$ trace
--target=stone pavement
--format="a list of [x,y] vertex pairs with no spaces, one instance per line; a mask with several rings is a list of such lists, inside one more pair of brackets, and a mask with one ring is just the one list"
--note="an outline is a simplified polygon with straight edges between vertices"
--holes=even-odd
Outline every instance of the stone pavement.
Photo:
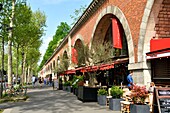
[[120,113],[120,111],[115,111],[109,110],[109,108],[105,106],[100,106],[96,103],[98,102],[84,102],[84,103],[78,100],[76,96],[71,93],[66,92],[61,90],[53,91],[51,87],[44,87],[46,88],[41,88],[29,89],[28,91],[29,99],[25,102],[12,102],[0,104],[0,108],[3,109],[5,109],[3,113]]

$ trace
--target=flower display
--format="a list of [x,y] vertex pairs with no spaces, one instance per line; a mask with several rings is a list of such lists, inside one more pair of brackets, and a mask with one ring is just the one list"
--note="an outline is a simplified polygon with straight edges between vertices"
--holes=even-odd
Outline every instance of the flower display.
[[148,96],[148,91],[147,91],[145,86],[139,86],[135,85],[132,90],[131,93],[131,95],[130,96],[134,104],[145,104],[145,100]]

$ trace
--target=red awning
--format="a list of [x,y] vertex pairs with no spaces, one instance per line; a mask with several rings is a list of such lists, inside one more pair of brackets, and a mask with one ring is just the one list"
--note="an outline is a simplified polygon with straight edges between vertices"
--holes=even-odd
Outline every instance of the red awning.
[[120,23],[119,22],[116,18],[112,18],[112,33],[113,43],[113,47],[116,48],[122,49],[122,40],[123,34],[122,36],[123,32],[122,34],[122,28],[120,27]]
[[67,74],[75,74],[76,72],[76,70],[68,70],[63,73]]
[[167,48],[165,49],[154,51],[147,53],[146,53],[148,61],[150,59],[162,58],[165,57],[170,57],[170,48]]
[[158,58],[169,57],[170,55],[170,38],[162,38],[154,39],[154,38],[150,40],[150,52],[148,53],[146,53],[147,57],[147,59],[153,59]]
[[81,72],[91,72],[99,70],[107,70],[113,68],[114,68],[114,63],[109,63],[111,64],[103,64],[95,66],[90,66],[81,68],[80,71]]
[[150,52],[161,50],[168,48],[170,48],[170,38],[160,38],[156,39],[151,39],[150,44]]
[[110,63],[112,64],[103,64],[99,66],[100,70],[107,70],[113,68],[114,68],[114,63]]
[[88,66],[84,67],[81,67],[76,70],[81,70],[79,71],[83,73],[84,72],[91,72],[96,71],[100,68],[97,66]]
[[72,48],[72,63],[77,64],[78,62],[77,57],[78,59],[78,54],[76,49],[74,48]]
[[83,73],[86,72],[91,72],[99,70],[106,70],[114,68],[115,63],[116,64],[119,64],[128,62],[129,58],[120,58],[122,59],[118,59],[116,60],[111,63],[106,64],[102,64],[93,66],[79,67],[75,69],[65,71],[64,74],[75,74],[77,70],[78,71],[79,71]]

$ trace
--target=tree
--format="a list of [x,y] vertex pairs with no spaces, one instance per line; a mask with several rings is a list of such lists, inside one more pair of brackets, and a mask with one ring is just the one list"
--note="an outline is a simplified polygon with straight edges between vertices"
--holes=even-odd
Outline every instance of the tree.
[[15,10],[15,15],[14,26],[15,28],[13,32],[13,44],[16,49],[16,67],[15,65],[16,69],[16,78],[18,78],[18,74],[19,58],[19,49],[24,46],[24,44],[28,42],[28,40],[27,40],[28,38],[26,39],[28,33],[27,33],[29,30],[29,25],[31,21],[32,13],[31,9],[29,9],[31,8],[25,5],[26,4],[19,3],[17,5],[16,3]]
[[[82,58],[84,60],[83,64],[85,64],[84,66],[91,67],[95,65],[96,66],[107,63],[110,63],[112,61],[113,53],[113,48],[110,42],[106,42],[96,41],[96,43],[95,41],[90,49],[88,44],[83,47],[76,48],[78,52],[78,62],[82,62]],[[93,86],[95,82],[97,73],[97,70],[96,70],[92,68],[91,69],[93,73],[89,72],[86,73],[88,74],[90,78],[90,82],[88,83]],[[79,64],[80,67],[82,64]]]
[[86,9],[87,5],[83,5],[85,6],[80,6],[80,8],[79,9],[75,9],[74,14],[75,15],[70,15],[70,16],[73,21],[71,24],[72,27],[78,20],[82,14]]
[[62,58],[60,55],[60,62],[55,69],[54,72],[59,73],[61,73],[67,70],[68,70],[69,64],[69,59],[63,56]]
[[113,56],[113,49],[110,42],[106,42],[96,41],[97,42],[93,43],[92,47],[90,49],[88,44],[83,47],[79,47],[77,48],[76,46],[76,48],[78,51],[78,62],[82,62],[82,58],[84,61],[83,63],[87,66],[90,66],[102,63],[106,63],[111,61],[111,59]]
[[[9,31],[8,42],[8,82],[9,88],[11,88],[12,82],[12,32],[13,34],[12,30]],[[15,5],[15,0],[12,0],[12,11],[10,19],[10,26],[8,27],[13,28],[14,13]]]
[[70,30],[70,26],[65,22],[61,22],[59,26],[57,26],[57,29],[54,36],[53,35],[53,40],[50,41],[48,45],[48,47],[43,57],[43,59],[40,64],[39,69],[40,70],[48,59],[49,59],[55,50],[62,40],[66,37]]
[[29,48],[37,48],[39,50],[40,47],[42,43],[42,41],[41,37],[43,36],[44,32],[44,28],[46,25],[45,26],[46,18],[46,17],[44,13],[39,10],[35,11],[37,12],[32,13],[31,19],[29,24],[27,25],[25,34],[26,34],[23,42],[25,42],[21,44],[21,49],[22,47],[21,51],[22,59],[22,77],[23,81],[22,82],[26,81],[26,74],[25,76],[26,66],[27,62],[26,62],[28,51],[29,53]]

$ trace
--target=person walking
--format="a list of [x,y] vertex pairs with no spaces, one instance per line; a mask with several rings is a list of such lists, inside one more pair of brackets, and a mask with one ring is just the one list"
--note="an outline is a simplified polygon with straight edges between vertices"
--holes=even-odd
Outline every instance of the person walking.
[[32,77],[32,85],[34,89],[35,87],[36,78],[34,74]]
[[39,77],[39,82],[41,88],[42,86],[42,82],[43,82],[41,77]]
[[44,86],[48,85],[47,84],[47,78],[45,76],[43,80],[44,82]]
[[127,76],[128,86],[129,90],[132,90],[134,85],[132,75],[133,77],[133,71],[130,71],[129,75]]

